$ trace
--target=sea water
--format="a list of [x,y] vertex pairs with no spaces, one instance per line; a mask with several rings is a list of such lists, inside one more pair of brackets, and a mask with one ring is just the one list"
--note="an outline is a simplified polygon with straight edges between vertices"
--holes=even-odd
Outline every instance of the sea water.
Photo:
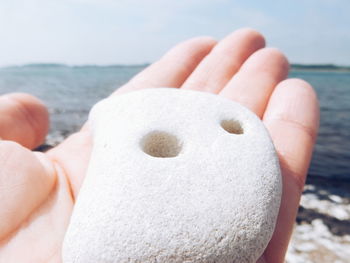
[[[86,120],[91,106],[101,99],[107,96],[144,68],[146,66],[108,66],[104,67],[94,66],[88,66],[70,67],[62,65],[42,65],[41,64],[16,67],[0,68],[0,94],[11,92],[26,92],[37,96],[48,105],[51,116],[51,129],[48,139],[49,143],[60,141],[69,134],[78,130]],[[326,178],[333,180],[341,180],[350,181],[350,72],[298,70],[292,70],[290,76],[304,79],[313,85],[319,97],[321,109],[321,123],[319,135],[309,173],[311,177]]]

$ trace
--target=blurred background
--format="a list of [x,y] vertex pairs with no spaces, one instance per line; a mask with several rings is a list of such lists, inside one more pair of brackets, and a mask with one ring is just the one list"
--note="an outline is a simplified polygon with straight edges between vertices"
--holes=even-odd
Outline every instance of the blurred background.
[[284,1],[186,0],[127,0],[0,0],[0,94],[17,91],[28,92],[41,98],[48,105],[51,115],[51,130],[46,143],[53,146],[79,128],[86,119],[92,105],[115,90],[177,43],[195,36],[208,35],[219,39],[236,29],[243,27],[253,27],[266,36],[268,46],[276,47],[286,54],[292,64],[291,76],[305,79],[313,85],[319,96],[321,108],[321,123],[320,132],[298,216],[292,241],[287,256],[287,262],[349,262],[350,252],[350,0],[288,0]]

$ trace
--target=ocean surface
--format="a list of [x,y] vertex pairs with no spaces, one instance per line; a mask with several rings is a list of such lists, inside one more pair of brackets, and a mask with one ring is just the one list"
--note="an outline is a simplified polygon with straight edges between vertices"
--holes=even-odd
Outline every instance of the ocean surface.
[[[51,116],[51,129],[48,139],[48,143],[57,143],[71,133],[79,129],[86,119],[91,106],[125,83],[133,76],[144,68],[144,66],[111,66],[105,67],[87,66],[71,67],[60,65],[42,65],[38,64],[18,67],[0,68],[0,94],[11,92],[25,92],[35,95],[44,101],[49,108]],[[310,178],[326,178],[330,180],[337,180],[350,181],[350,72],[306,70],[292,70],[289,76],[302,78],[311,83],[315,88],[320,100],[321,112],[321,125],[316,147],[309,173]]]

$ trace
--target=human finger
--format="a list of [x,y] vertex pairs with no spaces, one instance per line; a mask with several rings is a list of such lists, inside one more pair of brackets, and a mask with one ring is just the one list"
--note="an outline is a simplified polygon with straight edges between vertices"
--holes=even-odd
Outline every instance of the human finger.
[[244,28],[236,31],[229,35],[219,42],[203,60],[182,86],[185,89],[191,89],[211,92],[214,93],[218,93],[239,69],[246,59],[257,50],[265,46],[265,41],[263,36],[255,30]]
[[280,83],[274,91],[269,102],[265,113],[263,117],[263,121],[269,131],[279,156],[281,166],[283,183],[283,191],[280,210],[274,234],[265,252],[265,258],[267,262],[283,262],[290,238],[298,209],[300,198],[302,192],[311,158],[318,130],[319,122],[319,108],[316,94],[312,88],[307,82],[296,79],[290,79]]
[[198,37],[183,42],[177,45],[168,52],[159,60],[148,67],[136,76],[124,86],[117,90],[113,94],[119,94],[131,91],[145,88],[164,87],[172,87],[179,88],[182,84],[197,66],[200,62],[211,50],[216,43],[216,41],[210,37]]
[[220,95],[233,100],[245,106],[251,110],[261,118],[264,112],[272,92],[278,83],[279,83],[287,77],[289,69],[289,64],[287,59],[279,50],[272,48],[265,48],[257,51],[246,60],[238,72],[229,82],[220,93]]
[[44,104],[38,99],[28,94],[20,93],[12,93],[0,97],[0,138],[4,140],[10,140],[18,143],[27,148],[32,149],[40,145],[44,140],[47,134],[49,127],[49,116],[48,111]]

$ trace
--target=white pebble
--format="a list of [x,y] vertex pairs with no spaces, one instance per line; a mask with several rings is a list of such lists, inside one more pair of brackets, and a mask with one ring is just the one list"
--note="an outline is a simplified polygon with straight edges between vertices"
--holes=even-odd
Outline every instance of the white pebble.
[[219,96],[206,93],[166,88],[139,91],[106,99],[95,106],[90,115],[90,123],[93,130],[94,144],[87,175],[79,194],[64,243],[63,258],[65,263],[180,262],[210,262],[214,263],[255,262],[265,249],[273,233],[279,208],[282,188],[279,164],[274,147],[266,130],[259,118],[242,106]]

